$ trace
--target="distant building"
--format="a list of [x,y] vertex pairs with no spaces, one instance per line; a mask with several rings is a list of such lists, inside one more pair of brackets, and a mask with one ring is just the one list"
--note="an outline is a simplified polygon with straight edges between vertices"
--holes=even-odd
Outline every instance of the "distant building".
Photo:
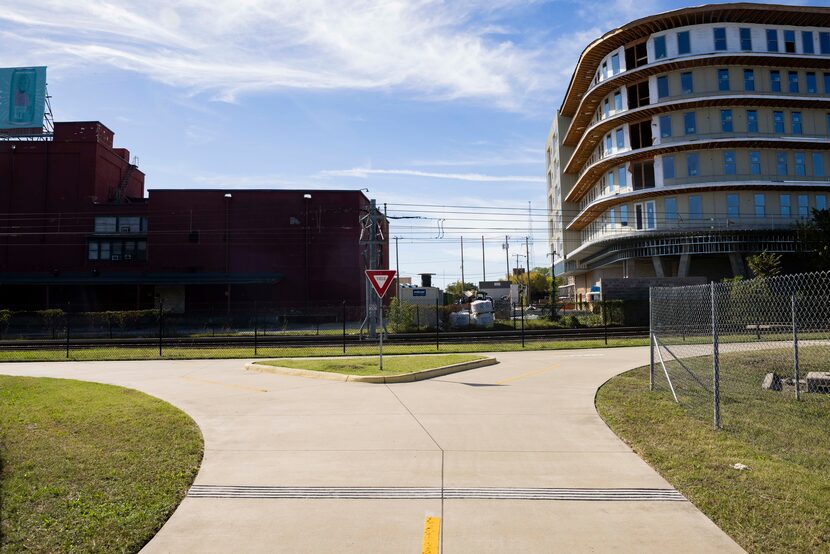
[[[262,306],[291,307],[361,306],[365,297],[366,236],[361,234],[361,220],[369,211],[370,201],[359,191],[281,190],[152,190],[144,198],[144,174],[131,162],[128,150],[113,147],[113,132],[98,122],[55,123],[53,141],[0,140],[0,265],[0,308],[23,310],[57,307],[77,311],[152,308],[160,300],[177,311],[226,313],[251,309],[255,301]],[[379,267],[388,267],[388,247],[381,239],[376,246]]]
[[519,285],[508,281],[479,281],[478,291],[485,293],[495,300],[506,300],[514,304],[519,304]]
[[550,242],[555,255],[556,275],[567,279],[559,294],[579,302],[600,297],[602,279],[669,279],[703,277],[710,280],[746,274],[745,257],[765,250],[783,254],[790,264],[799,248],[794,227],[815,209],[825,209],[830,188],[830,8],[737,3],[690,7],[642,18],[612,30],[588,45],[581,55],[548,138],[546,152]]

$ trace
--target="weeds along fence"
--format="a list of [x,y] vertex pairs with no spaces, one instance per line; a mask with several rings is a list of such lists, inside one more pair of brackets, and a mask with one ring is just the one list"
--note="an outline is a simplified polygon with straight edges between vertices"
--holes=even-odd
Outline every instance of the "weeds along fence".
[[121,359],[224,357],[273,357],[377,354],[379,333],[384,333],[385,353],[418,353],[515,350],[526,347],[539,348],[545,344],[571,340],[613,341],[620,338],[647,337],[648,329],[622,326],[621,307],[614,303],[595,306],[590,310],[562,315],[551,321],[548,312],[527,309],[521,305],[513,307],[491,327],[453,327],[451,314],[462,308],[457,305],[414,306],[393,302],[384,307],[383,328],[376,329],[373,337],[365,320],[365,306],[340,305],[294,308],[250,304],[230,313],[177,313],[161,307],[145,310],[94,312],[53,309],[30,312],[14,312],[0,309],[0,360]]
[[763,403],[772,428],[776,418],[797,417],[805,403],[818,402],[825,406],[830,394],[830,272],[822,272],[679,287],[659,287],[651,289],[650,335],[651,339],[650,385],[653,390],[663,391],[685,408],[701,417],[711,417],[715,428],[729,428],[732,416],[752,404]]

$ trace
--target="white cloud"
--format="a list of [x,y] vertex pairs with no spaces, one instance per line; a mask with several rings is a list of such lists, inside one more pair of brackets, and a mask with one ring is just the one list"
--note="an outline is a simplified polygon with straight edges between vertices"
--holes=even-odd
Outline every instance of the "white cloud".
[[453,173],[433,172],[405,169],[352,168],[340,170],[325,170],[319,174],[324,177],[347,177],[366,178],[376,175],[386,175],[420,177],[426,178],[481,182],[505,182],[544,183],[544,178],[540,176],[513,176],[491,175],[476,173]]
[[142,73],[158,81],[196,93],[207,92],[230,102],[243,93],[280,89],[400,89],[426,99],[476,99],[495,103],[502,108],[519,109],[532,95],[548,95],[553,84],[549,71],[552,58],[539,49],[526,48],[504,39],[497,24],[498,10],[510,11],[511,5],[525,2],[509,0],[495,3],[478,0],[446,3],[439,0],[307,0],[303,1],[269,0],[181,0],[174,2],[163,0],[93,2],[78,0],[30,0],[6,4],[0,12],[0,25],[6,28],[0,62],[47,63],[54,67],[103,65]]

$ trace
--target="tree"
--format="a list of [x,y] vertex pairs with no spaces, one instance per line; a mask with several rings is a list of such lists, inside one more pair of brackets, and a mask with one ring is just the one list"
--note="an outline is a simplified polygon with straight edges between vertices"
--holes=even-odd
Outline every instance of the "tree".
[[830,210],[819,210],[813,209],[811,219],[807,222],[799,225],[798,229],[799,241],[805,250],[808,265],[814,270],[821,271],[830,269]]
[[781,255],[765,251],[761,253],[747,258],[747,264],[755,276],[763,278],[772,277],[780,274],[781,270]]
[[[530,293],[529,297],[525,294],[525,298],[529,298],[528,304],[533,301],[548,296],[550,291],[551,281],[548,268],[548,276],[537,269],[530,271]],[[528,281],[528,277],[525,273],[521,275],[510,275],[510,282],[520,285],[520,291],[527,287]]]
[[445,294],[450,297],[451,302],[455,302],[462,298],[463,294],[462,295],[463,291],[472,291],[474,294],[477,290],[477,287],[472,283],[465,282],[462,290],[462,284],[459,280],[455,282],[450,284],[446,286]]

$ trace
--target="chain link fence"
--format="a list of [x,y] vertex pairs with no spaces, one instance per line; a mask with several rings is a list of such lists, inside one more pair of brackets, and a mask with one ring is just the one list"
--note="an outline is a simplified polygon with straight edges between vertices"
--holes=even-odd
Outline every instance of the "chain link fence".
[[556,348],[561,341],[584,340],[613,344],[615,340],[648,336],[646,327],[625,327],[622,315],[622,306],[615,303],[599,304],[578,312],[561,314],[551,321],[549,309],[529,309],[522,305],[502,307],[488,325],[480,326],[473,320],[457,317],[470,305],[448,304],[404,304],[393,299],[383,310],[383,326],[372,333],[366,317],[366,307],[342,304],[306,308],[284,307],[252,302],[231,310],[201,310],[194,313],[176,313],[168,307],[160,306],[153,309],[97,312],[74,311],[72,306],[29,312],[16,312],[0,309],[0,361],[180,358],[201,358],[298,357],[378,354],[380,333],[384,335],[384,352],[388,354],[514,350],[524,348]]
[[651,288],[651,348],[650,383],[652,390],[664,391],[687,410],[700,417],[711,418],[716,428],[728,428],[739,423],[749,411],[756,410],[769,419],[771,429],[780,418],[797,417],[804,405],[830,407],[830,273],[823,272],[746,280],[732,280],[708,285]]

